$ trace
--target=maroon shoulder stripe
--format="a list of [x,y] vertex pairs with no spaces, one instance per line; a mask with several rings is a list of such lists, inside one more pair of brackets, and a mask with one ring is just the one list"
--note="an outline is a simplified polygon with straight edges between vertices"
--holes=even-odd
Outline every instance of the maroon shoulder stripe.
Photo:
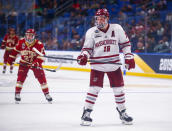
[[121,45],[127,44],[131,42],[129,41],[122,43],[118,43]]

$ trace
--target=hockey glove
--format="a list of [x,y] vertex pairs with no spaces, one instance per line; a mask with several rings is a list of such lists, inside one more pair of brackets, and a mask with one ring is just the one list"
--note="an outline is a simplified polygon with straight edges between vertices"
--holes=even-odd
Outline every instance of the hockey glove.
[[125,66],[128,70],[136,68],[135,67],[134,55],[130,53],[127,54],[126,53],[124,59],[125,57]]
[[43,60],[39,59],[35,59],[32,63],[31,68],[33,67],[33,68],[37,67],[41,67]]
[[1,49],[5,49],[5,45],[3,43],[1,46]]
[[87,58],[88,60],[87,55],[83,54],[85,55],[80,55],[77,57],[77,61],[79,65],[86,65],[87,63]]

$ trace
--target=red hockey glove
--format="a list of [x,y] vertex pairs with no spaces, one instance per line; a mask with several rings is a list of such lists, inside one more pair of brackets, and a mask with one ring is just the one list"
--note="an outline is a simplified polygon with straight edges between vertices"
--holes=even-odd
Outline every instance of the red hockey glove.
[[32,63],[31,68],[34,67],[41,67],[43,60],[39,59],[35,59]]
[[135,67],[135,63],[133,54],[129,54],[125,55],[125,65],[128,70],[136,68]]
[[83,54],[85,55],[80,55],[77,57],[77,61],[79,65],[86,65],[87,63],[87,58],[88,60],[87,55]]
[[9,57],[8,56],[7,63],[11,65],[15,62],[15,58]]
[[5,49],[5,45],[2,44],[1,47],[1,49]]

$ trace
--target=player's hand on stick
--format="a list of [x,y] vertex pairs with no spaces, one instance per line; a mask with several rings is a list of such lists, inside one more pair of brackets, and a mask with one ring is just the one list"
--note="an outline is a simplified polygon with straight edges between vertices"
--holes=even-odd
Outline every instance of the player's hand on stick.
[[136,68],[135,67],[134,55],[130,53],[125,54],[125,58],[124,56],[125,60],[125,66],[128,70]]
[[88,60],[87,55],[83,54],[85,55],[79,55],[77,58],[77,63],[80,65],[86,65]]
[[43,61],[40,59],[36,59],[32,62],[31,67],[31,68],[34,67],[34,68],[37,67],[41,67]]

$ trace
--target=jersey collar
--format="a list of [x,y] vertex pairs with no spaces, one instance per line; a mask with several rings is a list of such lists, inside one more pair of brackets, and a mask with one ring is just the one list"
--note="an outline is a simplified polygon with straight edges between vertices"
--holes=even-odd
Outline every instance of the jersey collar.
[[28,47],[32,47],[36,42],[36,40],[33,41],[33,42],[29,44],[26,40],[25,42],[27,46]]

